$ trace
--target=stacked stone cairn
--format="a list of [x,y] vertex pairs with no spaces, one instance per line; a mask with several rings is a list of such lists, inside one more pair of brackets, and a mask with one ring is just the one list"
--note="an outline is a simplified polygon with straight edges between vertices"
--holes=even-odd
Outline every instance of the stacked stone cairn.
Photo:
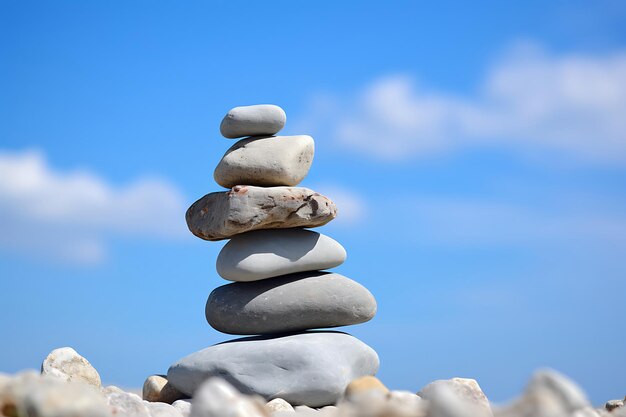
[[199,238],[210,241],[229,239],[217,257],[217,272],[222,278],[234,282],[217,288],[210,294],[206,306],[206,319],[213,328],[226,334],[251,335],[212,346],[185,357],[171,366],[167,375],[169,383],[190,397],[204,381],[212,377],[223,378],[244,394],[259,394],[267,400],[282,398],[291,404],[318,407],[337,403],[351,380],[377,373],[379,360],[374,350],[351,335],[337,331],[317,330],[366,322],[376,314],[376,300],[365,287],[339,274],[323,271],[341,265],[347,256],[344,248],[332,238],[308,229],[324,225],[336,217],[337,209],[330,199],[309,189],[297,186],[308,173],[314,157],[314,140],[309,136],[275,136],[286,124],[286,113],[276,105],[256,105],[234,108],[227,113],[219,128],[225,138],[242,138],[227,150],[214,172],[215,182],[230,190],[207,194],[187,209],[186,220],[190,231]]

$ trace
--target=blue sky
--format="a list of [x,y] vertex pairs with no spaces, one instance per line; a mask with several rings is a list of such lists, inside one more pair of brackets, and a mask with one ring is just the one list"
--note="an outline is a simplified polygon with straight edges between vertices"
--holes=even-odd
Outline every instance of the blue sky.
[[211,329],[204,319],[204,304],[211,289],[224,283],[213,270],[222,243],[206,243],[186,232],[184,209],[203,194],[218,190],[211,172],[231,142],[219,136],[219,123],[226,110],[239,104],[276,103],[288,112],[286,134],[311,134],[316,140],[316,158],[304,185],[330,196],[339,206],[339,218],[319,230],[344,244],[349,258],[337,271],[366,285],[378,299],[379,313],[370,323],[345,329],[375,347],[381,358],[380,378],[390,387],[415,391],[436,378],[475,377],[491,399],[502,402],[518,394],[534,369],[550,366],[576,379],[596,403],[625,395],[626,337],[621,330],[626,279],[626,57],[625,7],[618,2],[444,2],[261,2],[1,2],[0,7],[0,271],[1,317],[0,372],[36,367],[51,349],[71,344],[98,368],[105,383],[137,388],[148,374],[165,372],[170,363],[197,349],[230,338]]

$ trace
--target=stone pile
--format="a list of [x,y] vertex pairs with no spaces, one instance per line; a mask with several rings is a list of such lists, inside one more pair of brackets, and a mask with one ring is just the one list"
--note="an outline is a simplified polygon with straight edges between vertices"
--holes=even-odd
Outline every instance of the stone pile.
[[338,210],[330,199],[309,189],[297,186],[307,175],[314,157],[314,140],[309,136],[274,136],[285,126],[286,114],[280,107],[271,104],[232,108],[223,120],[220,129],[224,138],[242,138],[227,150],[214,172],[215,181],[230,191],[209,193],[196,202],[187,210],[186,219],[190,231],[199,238],[211,241],[230,239],[217,256],[217,272],[223,279],[234,282],[215,289],[209,296],[206,306],[206,319],[213,328],[224,333],[250,336],[212,346],[183,358],[169,368],[167,382],[183,393],[192,396],[203,382],[212,377],[222,377],[242,393],[259,395],[268,400],[282,398],[290,404],[317,407],[334,404],[340,399],[346,387],[353,379],[376,374],[379,364],[378,356],[370,347],[347,333],[316,330],[366,322],[376,314],[376,300],[365,287],[341,275],[324,271],[344,263],[346,256],[344,248],[332,238],[307,229],[326,224],[335,218]]
[[[99,374],[89,361],[69,347],[54,350],[42,361],[41,372],[25,371],[14,375],[0,374],[0,417],[241,417],[626,417],[626,408],[622,399],[610,400],[600,407],[594,409],[580,387],[566,377],[552,370],[541,370],[532,377],[522,395],[510,403],[498,406],[491,404],[477,382],[472,379],[456,378],[431,382],[418,392],[391,390],[373,376],[364,376],[351,381],[346,388],[343,396],[336,404],[315,409],[304,405],[292,405],[279,397],[268,402],[259,396],[242,394],[224,379],[215,376],[200,384],[192,399],[178,399],[170,405],[160,399],[143,400],[137,394],[125,391],[113,385],[103,386]],[[149,377],[151,387],[160,386],[164,379],[159,382]]]

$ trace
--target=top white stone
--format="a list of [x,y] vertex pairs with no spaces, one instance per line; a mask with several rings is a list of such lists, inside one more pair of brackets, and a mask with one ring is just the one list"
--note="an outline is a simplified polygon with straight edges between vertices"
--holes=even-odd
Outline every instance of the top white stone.
[[220,129],[222,135],[227,138],[238,138],[248,136],[273,135],[279,132],[284,126],[286,122],[286,114],[283,109],[275,105],[264,104],[258,105],[235,107],[228,112],[221,122]]

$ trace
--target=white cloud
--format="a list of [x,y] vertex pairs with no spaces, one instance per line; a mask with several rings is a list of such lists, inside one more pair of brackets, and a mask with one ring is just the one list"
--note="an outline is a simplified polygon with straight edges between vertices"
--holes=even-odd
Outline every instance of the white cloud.
[[626,51],[620,51],[601,56],[578,54],[552,56],[535,46],[519,44],[490,68],[475,93],[467,97],[429,89],[410,76],[389,76],[375,81],[355,97],[341,102],[341,106],[335,105],[332,114],[327,114],[334,135],[341,143],[379,158],[391,160],[428,155],[471,147],[497,146],[532,152],[550,150],[585,161],[622,164],[626,163]]
[[90,263],[102,261],[106,255],[108,238],[114,236],[171,238],[180,236],[185,232],[183,198],[174,187],[160,180],[145,179],[120,187],[109,184],[103,179],[85,171],[64,173],[55,171],[49,167],[42,153],[33,150],[21,153],[0,152],[0,249],[42,258],[59,259],[74,262]]

